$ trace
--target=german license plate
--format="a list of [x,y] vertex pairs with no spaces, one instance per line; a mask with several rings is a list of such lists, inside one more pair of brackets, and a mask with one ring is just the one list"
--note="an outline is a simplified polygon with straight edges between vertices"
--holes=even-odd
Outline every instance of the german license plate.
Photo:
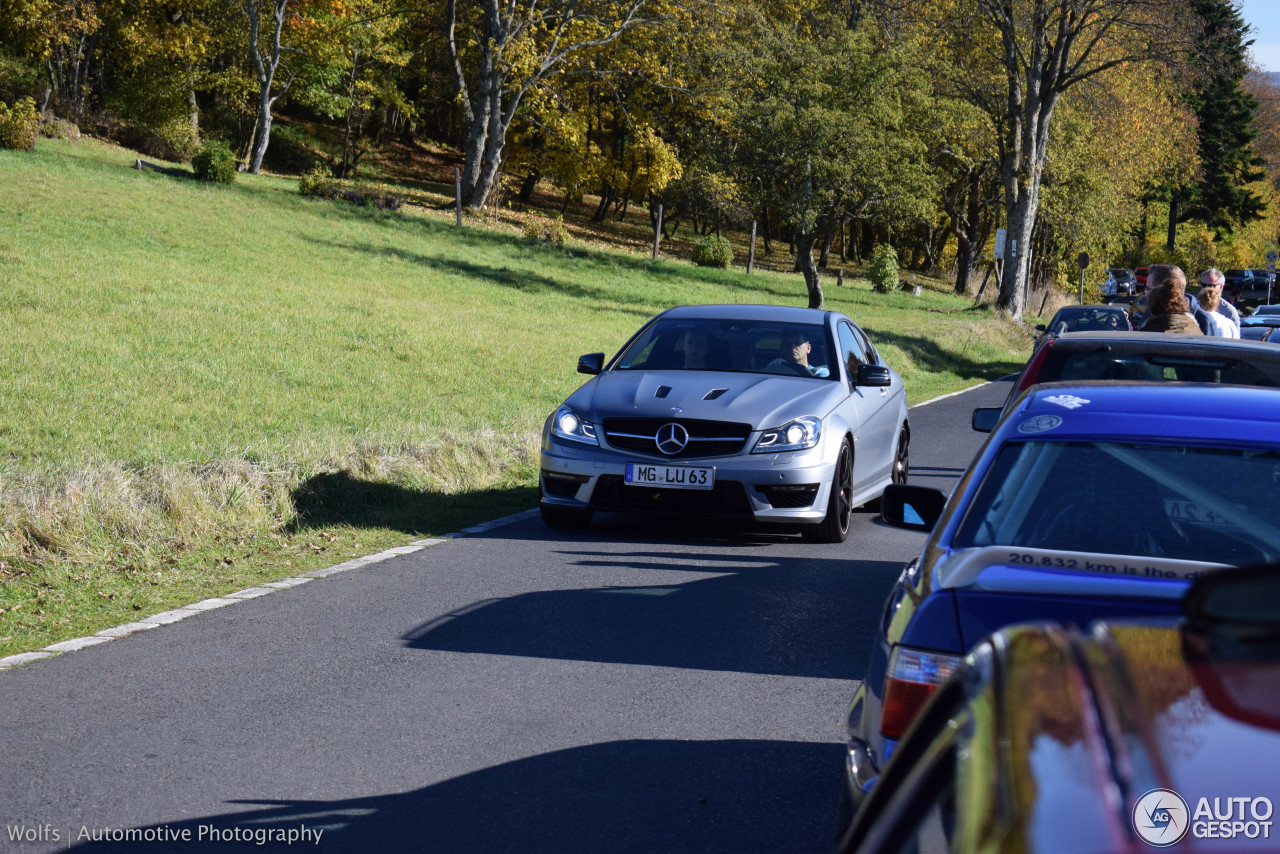
[[624,482],[629,485],[655,487],[711,490],[714,486],[715,468],[707,467],[677,466],[656,465],[641,463],[626,463]]

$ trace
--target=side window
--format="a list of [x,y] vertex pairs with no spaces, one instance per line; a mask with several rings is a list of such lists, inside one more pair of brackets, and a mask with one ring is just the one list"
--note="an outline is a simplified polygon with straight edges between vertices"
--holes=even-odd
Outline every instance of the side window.
[[854,331],[857,338],[861,341],[868,356],[867,362],[870,364],[881,364],[878,353],[867,337],[864,331],[859,327],[854,326]]
[[840,359],[852,376],[856,370],[856,365],[868,362],[866,350],[863,341],[856,333],[853,327],[849,323],[841,322],[838,328],[838,336],[842,355]]

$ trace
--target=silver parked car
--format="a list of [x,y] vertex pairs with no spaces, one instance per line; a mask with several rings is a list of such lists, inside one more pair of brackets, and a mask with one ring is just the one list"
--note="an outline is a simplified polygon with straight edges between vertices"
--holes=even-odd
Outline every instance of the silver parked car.
[[906,394],[902,380],[881,358],[863,331],[845,315],[823,310],[770,306],[714,305],[671,308],[646,323],[606,366],[603,352],[581,356],[577,370],[594,376],[570,396],[545,422],[541,455],[540,512],[551,527],[586,525],[595,510],[737,517],[801,527],[807,539],[836,543],[847,539],[854,507],[877,500],[887,484],[907,481],[909,437]]

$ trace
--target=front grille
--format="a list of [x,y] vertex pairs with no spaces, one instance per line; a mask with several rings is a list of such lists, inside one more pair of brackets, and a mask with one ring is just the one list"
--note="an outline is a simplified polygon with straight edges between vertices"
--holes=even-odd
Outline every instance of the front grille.
[[590,503],[592,509],[634,512],[641,511],[703,515],[751,515],[751,506],[742,483],[735,481],[717,481],[712,490],[693,490],[632,486],[625,485],[622,475],[601,475],[593,492]]
[[758,489],[762,492],[773,508],[801,508],[810,507],[815,499],[819,488],[819,484],[805,484],[784,486],[772,485],[757,485]]
[[[751,432],[751,425],[738,423],[674,418],[614,418],[603,420],[604,439],[614,448],[638,454],[668,459],[733,455],[742,451]],[[678,424],[688,431],[689,441],[684,449],[673,455],[664,454],[657,446],[656,436],[661,427],[673,423]]]

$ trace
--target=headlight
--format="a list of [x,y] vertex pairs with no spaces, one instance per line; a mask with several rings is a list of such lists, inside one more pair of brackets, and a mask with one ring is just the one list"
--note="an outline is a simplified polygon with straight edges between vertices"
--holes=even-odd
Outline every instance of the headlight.
[[794,420],[779,428],[764,431],[753,449],[752,453],[770,453],[804,450],[817,446],[821,435],[821,420],[813,416],[805,416]]
[[595,445],[599,445],[595,425],[581,419],[567,406],[562,405],[556,412],[552,420],[551,430],[553,435],[562,439]]

